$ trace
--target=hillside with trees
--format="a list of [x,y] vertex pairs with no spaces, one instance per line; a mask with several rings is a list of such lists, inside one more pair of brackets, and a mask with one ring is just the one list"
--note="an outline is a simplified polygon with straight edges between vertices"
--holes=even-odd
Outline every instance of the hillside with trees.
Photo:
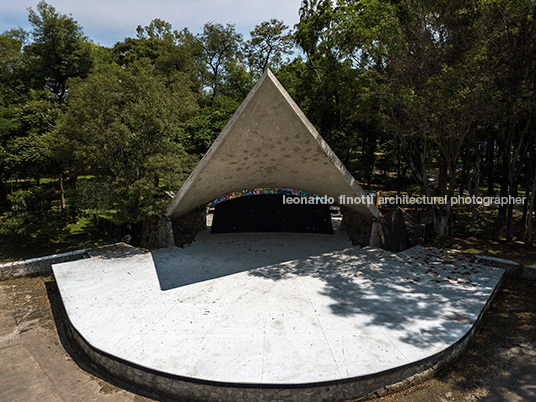
[[536,33],[534,1],[482,0],[437,1],[393,0],[348,1],[304,0],[299,10],[300,22],[293,28],[276,19],[260,22],[245,39],[233,25],[207,22],[199,34],[157,18],[110,48],[95,45],[75,19],[43,1],[29,13],[30,32],[17,27],[0,34],[0,246],[50,241],[73,233],[73,227],[86,221],[88,229],[104,219],[118,226],[136,226],[151,216],[162,214],[172,192],[176,192],[267,67],[271,69],[349,170],[365,188],[391,193],[436,196],[524,196],[523,206],[431,206],[413,212],[433,227],[433,244],[453,245],[462,232],[505,244],[518,244],[533,253],[536,182]]

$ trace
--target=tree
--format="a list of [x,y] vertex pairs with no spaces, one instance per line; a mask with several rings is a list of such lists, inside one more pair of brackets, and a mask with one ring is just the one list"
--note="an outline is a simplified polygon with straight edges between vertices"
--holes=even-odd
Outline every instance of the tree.
[[235,100],[229,96],[220,95],[215,101],[213,105],[207,105],[202,108],[188,120],[185,129],[183,145],[189,154],[198,158],[203,156],[223,129],[239,106],[240,102]]
[[8,31],[0,37],[0,45],[2,52],[0,59],[2,123],[0,125],[0,147],[4,155],[0,163],[0,203],[4,202],[3,176],[7,173],[23,178],[60,177],[59,188],[61,195],[61,209],[66,208],[63,184],[64,165],[54,160],[54,148],[58,140],[55,134],[55,126],[57,117],[67,91],[67,80],[73,77],[85,77],[92,66],[93,54],[91,45],[83,35],[81,28],[72,18],[61,14],[42,0],[37,6],[37,11],[29,10],[29,20],[33,30],[29,34],[20,29]]
[[136,30],[138,39],[155,39],[165,41],[169,41],[174,42],[176,38],[176,34],[172,30],[172,25],[164,20],[158,19],[153,19],[147,27],[143,27],[139,24]]
[[121,42],[116,43],[112,51],[114,61],[123,67],[146,57],[156,69],[166,74],[172,74],[178,71],[188,74],[193,90],[200,92],[202,87],[201,79],[204,69],[201,62],[203,55],[203,50],[199,42],[187,28],[181,31],[172,30],[171,23],[156,18],[147,27],[137,26],[137,38],[127,38]]
[[[408,0],[404,1],[373,1],[365,3],[357,2],[339,6],[335,12],[335,23],[328,33],[328,37],[340,57],[345,57],[356,67],[366,72],[377,83],[373,95],[378,97],[385,115],[385,129],[400,139],[407,160],[427,195],[454,196],[457,180],[457,169],[463,148],[474,133],[479,121],[484,85],[478,59],[482,55],[481,44],[476,30],[479,14],[475,9],[477,2],[472,0],[457,2],[419,2]],[[440,236],[452,235],[452,218],[451,203],[437,207],[430,207],[433,214],[435,231]],[[435,191],[431,187],[430,180],[432,165],[438,161],[439,181]]]
[[326,32],[328,28],[333,21],[332,6],[331,0],[303,0],[299,12],[300,20],[296,26],[296,31],[294,35],[296,42],[302,49],[309,59],[316,53],[318,43]]
[[210,104],[212,105],[219,92],[222,79],[226,72],[226,65],[233,59],[237,57],[242,41],[242,35],[235,32],[235,26],[231,24],[224,26],[221,24],[207,23],[204,25],[203,32],[197,37],[203,49],[204,61],[207,67],[206,81],[207,85],[211,90]]
[[[339,44],[329,32],[336,22],[334,7],[331,1],[303,1],[300,13],[300,21],[296,27],[295,37],[298,44],[308,56],[304,63],[299,58],[282,67],[278,75],[293,94],[304,111],[323,136],[356,178],[370,183],[374,175],[375,156],[379,139],[382,134],[379,124],[379,115],[374,98],[370,94],[374,83],[365,70],[355,67],[342,52],[337,52]],[[298,78],[288,82],[289,70],[297,69]]]
[[[525,183],[527,202],[525,206],[520,238],[530,243],[532,234],[530,228],[535,204],[531,199],[536,183],[533,162],[536,137],[536,30],[534,26],[534,17],[536,9],[535,3],[527,0],[517,2],[501,1],[486,3],[482,10],[482,45],[487,50],[481,62],[486,64],[485,77],[487,81],[486,118],[488,131],[492,135],[486,140],[497,144],[500,167],[500,196],[517,195],[522,178]],[[508,242],[514,239],[513,205],[499,207],[494,236],[497,239],[504,236]]]
[[190,90],[187,78],[184,74],[177,73],[170,77],[156,73],[148,60],[140,60],[125,68],[112,65],[100,66],[84,80],[73,80],[67,103],[68,109],[59,126],[59,132],[63,135],[77,161],[77,174],[93,174],[101,187],[107,189],[109,205],[102,205],[102,200],[80,200],[81,205],[95,209],[104,208],[117,211],[113,219],[118,223],[138,222],[150,215],[162,213],[167,201],[163,189],[175,190],[191,168],[191,160],[182,147],[185,121],[197,108],[194,95]]
[[261,73],[269,67],[275,69],[279,68],[285,56],[291,54],[294,43],[293,35],[288,31],[288,27],[281,21],[276,19],[272,19],[255,26],[254,30],[250,32],[251,38],[246,44],[246,49],[248,54],[249,64],[251,68]]
[[51,157],[51,148],[53,143],[55,124],[59,111],[55,102],[38,99],[29,101],[16,109],[15,114],[12,119],[13,126],[10,132],[12,137],[5,143],[5,157],[4,162],[6,171],[12,175],[16,175],[22,178],[32,178],[37,179],[54,175],[54,163]]
[[53,203],[57,196],[54,190],[37,187],[33,187],[26,190],[18,190],[7,196],[13,207],[0,218],[0,234],[7,236],[17,236],[19,240],[19,244],[23,244],[23,238],[29,236],[35,236],[43,238],[53,237],[64,232],[67,225],[76,221],[76,212],[71,208],[68,210],[61,210],[54,206]]
[[29,90],[22,73],[23,69],[23,48],[27,41],[27,33],[20,28],[8,30],[0,35],[0,209],[8,205],[7,194],[5,183],[6,168],[5,161],[8,154],[5,150],[8,141],[11,137],[16,124],[13,121],[17,104],[23,103],[28,94]]
[[307,19],[314,16],[317,12],[318,9],[321,2],[321,0],[303,0],[300,7],[299,12],[300,21],[301,20]]
[[31,33],[33,42],[24,49],[27,67],[26,71],[35,89],[47,89],[55,95],[58,102],[62,103],[66,94],[68,79],[74,77],[86,77],[92,67],[91,48],[78,23],[72,18],[57,12],[55,8],[41,0],[37,6],[37,11],[30,9],[29,21],[33,28]]
[[28,34],[21,28],[6,31],[0,35],[0,105],[6,107],[23,101],[27,95],[28,89],[23,72],[24,67],[23,54],[23,50],[28,38]]

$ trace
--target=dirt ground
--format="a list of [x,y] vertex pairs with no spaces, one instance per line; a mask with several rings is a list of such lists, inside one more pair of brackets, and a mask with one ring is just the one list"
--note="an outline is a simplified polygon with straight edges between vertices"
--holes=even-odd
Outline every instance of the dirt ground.
[[[30,400],[51,401],[89,401],[93,400],[130,401],[149,401],[146,397],[140,395],[126,384],[106,382],[95,368],[85,365],[62,334],[62,320],[58,307],[59,299],[53,277],[34,277],[0,282],[0,401],[26,401]],[[380,399],[382,401],[536,401],[536,283],[506,277],[503,288],[498,294],[485,319],[482,329],[461,359],[434,378],[393,395]]]

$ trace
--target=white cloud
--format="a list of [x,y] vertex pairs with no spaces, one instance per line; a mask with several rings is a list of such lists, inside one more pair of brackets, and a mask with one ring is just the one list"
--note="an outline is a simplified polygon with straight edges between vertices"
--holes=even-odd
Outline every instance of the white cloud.
[[[171,23],[176,30],[186,27],[195,32],[199,32],[205,22],[212,21],[224,23],[235,23],[238,31],[247,36],[257,23],[273,18],[282,20],[291,27],[298,22],[298,10],[302,0],[156,0],[152,1],[142,0],[133,0],[129,1],[119,0],[50,0],[49,2],[60,12],[64,14],[71,14],[82,26],[86,35],[95,42],[109,47],[128,36],[135,36],[135,28],[139,25],[146,26],[152,19],[159,18]],[[0,0],[0,31],[18,26],[28,27],[27,18],[29,6],[35,9],[38,0]]]

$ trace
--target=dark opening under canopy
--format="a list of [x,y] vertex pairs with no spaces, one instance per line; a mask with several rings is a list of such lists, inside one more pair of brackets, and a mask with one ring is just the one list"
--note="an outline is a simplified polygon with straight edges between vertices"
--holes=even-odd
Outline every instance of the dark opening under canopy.
[[218,203],[215,207],[211,230],[211,234],[224,233],[251,232],[281,232],[333,234],[329,205],[323,204],[283,204],[283,195],[279,194],[272,195],[257,195],[237,198]]

